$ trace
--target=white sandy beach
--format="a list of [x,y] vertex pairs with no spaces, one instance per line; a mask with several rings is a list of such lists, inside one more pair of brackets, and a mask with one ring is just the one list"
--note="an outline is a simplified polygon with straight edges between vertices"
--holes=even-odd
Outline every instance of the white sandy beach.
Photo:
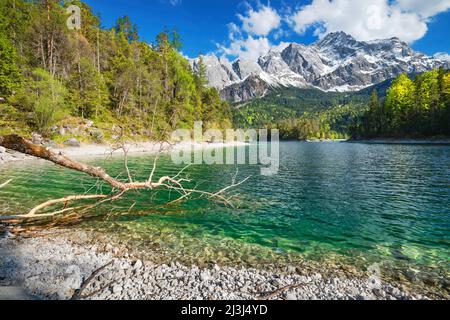
[[[209,143],[205,142],[201,143],[197,142],[185,142],[172,144],[167,142],[138,142],[126,143],[125,147],[129,155],[142,153],[153,154],[168,152],[175,150],[195,150],[244,146],[248,144],[244,142],[221,142]],[[68,147],[50,148],[53,152],[60,153],[70,157],[79,158],[95,156],[102,156],[119,155],[124,153],[123,149],[116,149],[113,145],[105,144],[81,144],[80,147]],[[0,165],[4,163],[14,162],[33,158],[10,150],[4,150],[0,150]]]
[[[167,142],[137,142],[133,143],[128,143],[124,145],[129,154],[138,153],[146,153],[155,154],[161,152],[168,152],[174,150],[192,150],[218,148],[240,146],[244,146],[247,144],[243,142],[224,142],[210,143],[186,142],[171,144]],[[61,152],[67,155],[76,157],[90,155],[88,156],[98,155],[123,154],[123,149],[114,150],[114,147],[110,145],[85,144],[78,147],[71,147],[55,149],[53,151]]]

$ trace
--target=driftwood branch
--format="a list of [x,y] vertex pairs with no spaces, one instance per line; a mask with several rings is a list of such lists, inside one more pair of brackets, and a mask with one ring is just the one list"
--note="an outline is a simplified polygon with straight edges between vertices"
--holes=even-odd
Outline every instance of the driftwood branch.
[[294,285],[289,285],[278,289],[272,292],[268,293],[264,293],[258,297],[257,296],[257,300],[270,300],[277,297],[283,293],[291,290],[303,287],[306,284],[292,284]]
[[105,181],[115,188],[123,190],[127,188],[125,184],[109,176],[102,168],[90,166],[71,159],[61,153],[56,153],[45,147],[37,145],[17,135],[0,136],[0,146],[25,154],[29,155],[49,161],[61,166],[85,173],[93,177],[99,178]]
[[95,278],[98,275],[105,269],[111,265],[112,265],[114,261],[110,261],[110,262],[103,266],[95,270],[82,284],[79,290],[77,290],[75,294],[72,296],[71,300],[77,300],[85,298],[82,294],[87,288],[90,284]]
[[11,179],[7,181],[2,184],[0,184],[0,188],[2,188],[9,184],[12,180],[13,179]]
[[[67,204],[68,202],[75,201],[85,200],[96,199],[104,199],[108,197],[105,195],[79,195],[77,196],[71,196],[59,199],[51,200],[41,204],[38,206],[34,208],[27,214],[25,216],[31,217],[36,215],[39,211],[50,206],[61,203]],[[40,215],[43,216],[45,215]]]
[[[9,135],[7,136],[0,136],[0,146],[22,153],[53,162],[55,164],[70,169],[85,173],[108,183],[114,189],[110,195],[76,195],[58,199],[50,200],[39,205],[26,214],[13,216],[0,216],[0,221],[6,221],[26,219],[32,219],[50,217],[70,211],[74,211],[74,208],[67,208],[67,203],[76,201],[97,199],[100,202],[90,207],[109,201],[114,201],[120,198],[127,192],[131,190],[153,190],[157,188],[162,188],[180,193],[180,197],[168,204],[175,203],[185,199],[194,194],[218,200],[228,205],[232,206],[230,199],[225,196],[225,192],[232,188],[236,187],[247,181],[249,177],[239,182],[236,182],[237,171],[234,176],[230,185],[216,192],[210,192],[186,188],[182,184],[191,180],[181,177],[182,173],[190,166],[185,167],[174,176],[164,176],[154,183],[153,178],[155,173],[158,156],[154,160],[151,172],[148,179],[143,182],[134,182],[130,173],[128,166],[128,151],[123,143],[119,149],[123,149],[125,156],[125,168],[127,172],[128,182],[123,182],[108,175],[103,168],[91,166],[71,159],[60,152],[55,152],[45,147],[36,145],[29,141],[17,135]],[[63,209],[52,213],[38,214],[42,210],[58,204],[65,204]],[[8,181],[0,185],[1,188],[11,181]]]

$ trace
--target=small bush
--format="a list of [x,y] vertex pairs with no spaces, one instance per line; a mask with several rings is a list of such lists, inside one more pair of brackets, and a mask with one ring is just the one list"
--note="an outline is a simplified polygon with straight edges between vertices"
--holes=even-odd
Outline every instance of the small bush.
[[92,141],[99,144],[104,142],[104,135],[102,131],[98,130],[94,130],[90,132],[90,134]]

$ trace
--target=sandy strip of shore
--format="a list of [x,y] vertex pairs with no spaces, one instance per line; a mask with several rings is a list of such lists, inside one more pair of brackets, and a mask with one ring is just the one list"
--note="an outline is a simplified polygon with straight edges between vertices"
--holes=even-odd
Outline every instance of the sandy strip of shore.
[[93,245],[81,244],[79,240],[91,236],[81,231],[76,231],[76,243],[62,230],[58,231],[54,230],[51,234],[43,232],[29,237],[12,236],[6,232],[0,239],[0,285],[3,299],[11,298],[24,297],[31,299],[70,299],[94,271],[112,261],[112,263],[98,274],[82,293],[85,299],[128,300],[161,300],[184,299],[201,300],[206,299],[235,300],[273,299],[300,300],[331,299],[335,300],[402,299],[428,299],[425,296],[407,293],[389,284],[384,284],[374,289],[367,278],[359,278],[348,276],[325,277],[320,273],[305,274],[300,270],[290,267],[282,271],[212,265],[208,267],[188,266],[173,262],[168,265],[150,261],[143,261],[135,258],[122,248],[116,247],[108,243],[97,242]]
[[[247,144],[243,142],[227,142],[207,143],[187,142],[172,144],[164,142],[138,142],[134,143],[128,143],[124,145],[129,154],[144,153],[155,154],[161,152],[169,152],[173,150],[191,150],[208,149],[240,146],[244,146]],[[54,151],[63,153],[69,156],[79,157],[82,156],[92,156],[96,155],[101,156],[113,154],[123,154],[123,150],[121,149],[113,151],[112,147],[109,145],[86,144],[79,147],[72,147],[53,149]]]
[[[244,146],[248,143],[235,141],[237,142],[223,142],[209,143],[187,142],[172,144],[161,142],[138,142],[125,144],[125,147],[129,155],[142,153],[151,154],[156,154],[162,152],[169,152],[173,150],[200,150]],[[95,156],[108,156],[112,154],[117,155],[123,155],[123,149],[113,150],[112,145],[100,144],[83,144],[79,147],[49,148],[56,153],[61,153],[70,157],[79,158]],[[0,149],[0,165],[4,163],[22,161],[22,160],[33,159],[33,157],[21,154],[12,150]]]

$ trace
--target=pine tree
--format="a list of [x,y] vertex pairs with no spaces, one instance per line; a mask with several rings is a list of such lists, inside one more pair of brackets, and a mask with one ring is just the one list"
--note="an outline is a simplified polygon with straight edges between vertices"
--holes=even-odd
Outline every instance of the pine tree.
[[379,106],[378,95],[376,89],[374,89],[371,94],[370,100],[369,109],[366,121],[369,123],[366,123],[366,124],[369,135],[371,135],[376,136],[379,132]]
[[121,34],[123,34],[130,43],[139,39],[138,33],[138,29],[136,24],[132,24],[131,20],[128,16],[124,16],[117,19],[115,29],[116,33]]
[[201,90],[206,86],[208,82],[207,73],[207,68],[203,60],[203,56],[200,56],[196,70],[196,73],[195,71],[197,85]]
[[4,98],[10,95],[17,89],[21,82],[21,73],[15,62],[17,59],[17,55],[14,48],[11,44],[9,40],[5,38],[0,35],[0,97]]
[[[0,97],[9,95],[8,100],[29,125],[31,130],[37,130],[49,135],[49,126],[61,125],[60,113],[74,122],[78,118],[91,119],[108,128],[113,124],[118,124],[127,129],[127,134],[142,135],[156,139],[165,137],[170,129],[179,126],[191,128],[195,120],[207,119],[211,123],[228,125],[230,116],[228,104],[223,102],[215,89],[207,89],[203,68],[200,76],[193,72],[188,62],[180,53],[181,44],[180,37],[176,31],[165,31],[159,34],[155,46],[139,41],[137,26],[126,16],[119,18],[115,27],[108,30],[102,29],[99,17],[92,13],[92,9],[81,0],[67,0],[63,2],[56,0],[5,0],[0,2]],[[69,30],[66,25],[68,16],[65,7],[71,5],[80,6],[82,14],[82,30]],[[21,73],[24,79],[24,86],[19,86]],[[28,115],[34,115],[34,121],[29,121]],[[19,92],[15,95],[11,95],[15,89]]]

